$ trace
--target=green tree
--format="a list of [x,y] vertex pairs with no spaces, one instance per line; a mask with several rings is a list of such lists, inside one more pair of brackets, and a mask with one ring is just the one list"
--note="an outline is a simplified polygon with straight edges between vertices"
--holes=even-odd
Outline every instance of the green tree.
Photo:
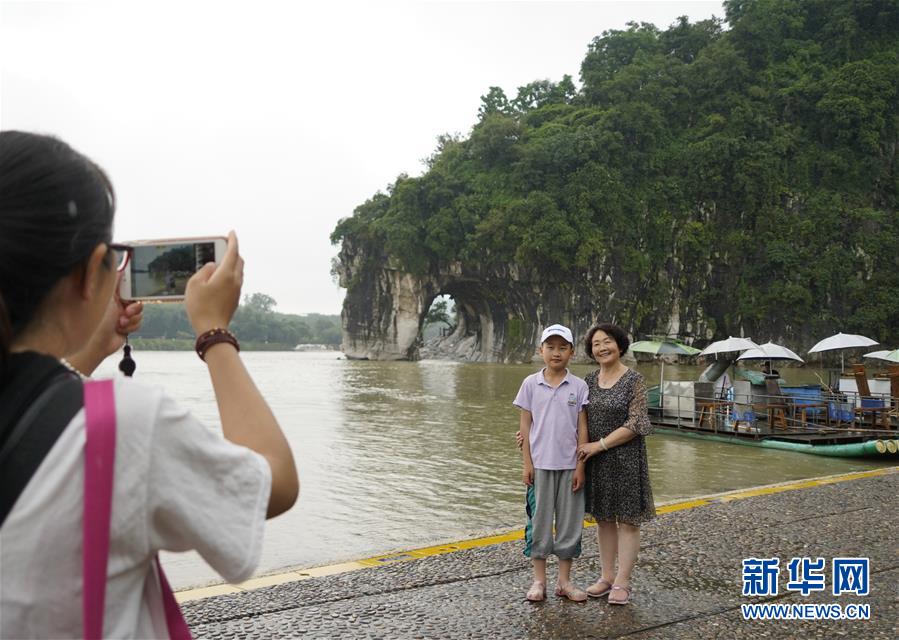
[[[713,332],[789,338],[844,329],[899,342],[897,242],[899,238],[899,185],[896,181],[899,135],[899,4],[893,0],[730,0],[725,3],[727,30],[718,18],[694,23],[682,17],[666,28],[632,22],[624,29],[604,32],[590,43],[580,69],[580,90],[567,75],[559,83],[543,79],[522,85],[511,101],[499,87],[489,87],[469,136],[442,136],[423,176],[401,176],[383,193],[377,193],[338,224],[331,239],[360,249],[372,265],[387,261],[419,275],[463,261],[485,272],[514,265],[523,278],[550,280],[561,287],[580,286],[582,297],[610,300],[608,314],[626,318],[635,330],[650,334],[665,323],[674,297],[683,313]],[[355,269],[350,288],[360,285],[364,269]]]
[[277,302],[272,297],[262,293],[244,294],[244,305],[258,311],[265,313],[271,313],[277,305]]
[[502,88],[493,86],[489,88],[488,93],[481,97],[481,105],[478,112],[479,119],[482,119],[487,116],[496,114],[507,115],[511,114],[511,106],[507,97]]
[[[229,327],[242,342],[275,344],[290,348],[302,343],[337,345],[341,340],[341,330],[340,317],[335,315],[311,314],[304,316],[274,312],[276,301],[265,293],[252,293],[244,296],[243,302],[236,311]],[[182,304],[155,304],[145,306],[142,326],[135,336],[139,338],[168,340],[177,339],[192,341],[195,337]]]
[[424,321],[426,325],[443,324],[447,327],[452,327],[454,323],[451,318],[449,311],[449,301],[446,299],[438,299],[432,304],[427,313]]

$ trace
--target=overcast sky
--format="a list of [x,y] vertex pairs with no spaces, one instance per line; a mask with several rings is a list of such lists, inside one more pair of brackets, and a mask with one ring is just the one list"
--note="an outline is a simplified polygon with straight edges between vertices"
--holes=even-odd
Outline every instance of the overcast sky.
[[344,293],[331,279],[330,264],[337,251],[328,238],[338,220],[403,172],[418,176],[440,133],[470,133],[483,94],[494,84],[513,97],[518,86],[537,79],[559,80],[566,72],[576,79],[589,42],[604,30],[622,28],[630,20],[651,22],[664,29],[682,14],[694,21],[725,14],[720,2],[386,2],[167,2],[0,2],[0,127],[56,134],[105,167],[114,182],[119,200],[116,240],[223,234],[233,227],[238,232],[246,265],[244,292],[264,292],[277,299],[279,311],[339,313]]

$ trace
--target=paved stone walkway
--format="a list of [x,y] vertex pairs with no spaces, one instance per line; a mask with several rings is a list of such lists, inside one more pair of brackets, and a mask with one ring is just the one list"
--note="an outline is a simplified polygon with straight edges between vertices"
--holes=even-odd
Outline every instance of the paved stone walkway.
[[[522,543],[513,542],[184,603],[183,610],[196,638],[667,638],[899,638],[899,521],[896,514],[899,474],[895,473],[707,505],[663,515],[643,527],[642,550],[633,580],[635,588],[630,606],[614,607],[599,599],[579,605],[550,596],[546,603],[530,604],[523,598],[530,582],[530,568],[521,553]],[[740,604],[762,602],[870,604],[870,621],[743,621]],[[780,596],[773,598],[743,598],[741,561],[749,556],[781,558]],[[830,561],[839,556],[870,557],[870,596],[830,595]],[[801,556],[826,558],[827,591],[806,597],[786,590],[788,559]],[[575,563],[576,581],[584,587],[599,575],[595,527],[585,530],[583,557]]]

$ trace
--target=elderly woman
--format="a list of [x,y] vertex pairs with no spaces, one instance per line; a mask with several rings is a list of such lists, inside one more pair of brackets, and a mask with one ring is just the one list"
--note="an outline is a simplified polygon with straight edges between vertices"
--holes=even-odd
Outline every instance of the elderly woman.
[[589,402],[587,409],[589,443],[579,447],[579,458],[586,461],[586,510],[598,523],[597,535],[601,559],[602,573],[599,580],[587,589],[588,596],[596,597],[608,596],[609,604],[627,605],[631,592],[631,574],[639,551],[639,525],[654,517],[655,510],[649,478],[645,440],[651,429],[647,409],[646,386],[642,376],[622,363],[621,358],[628,350],[630,342],[624,329],[612,324],[600,324],[590,329],[585,338],[586,353],[599,364],[599,369],[585,376],[589,391]]

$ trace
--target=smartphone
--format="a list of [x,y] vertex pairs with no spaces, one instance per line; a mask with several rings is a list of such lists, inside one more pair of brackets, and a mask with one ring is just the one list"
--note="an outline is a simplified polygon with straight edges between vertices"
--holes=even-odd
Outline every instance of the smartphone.
[[183,301],[188,279],[207,262],[219,263],[225,255],[228,240],[224,237],[207,237],[205,238],[186,238],[136,241],[127,243],[133,247],[133,251],[124,269],[119,291],[121,299],[132,301]]

